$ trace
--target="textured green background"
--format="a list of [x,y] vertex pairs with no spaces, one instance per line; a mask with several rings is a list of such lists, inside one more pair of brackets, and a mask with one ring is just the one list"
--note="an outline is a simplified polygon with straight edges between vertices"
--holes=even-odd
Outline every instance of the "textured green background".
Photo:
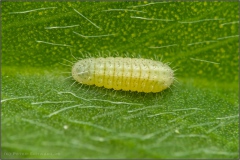
[[[2,110],[1,115],[2,129],[2,158],[238,158],[238,71],[238,42],[239,38],[238,33],[238,2],[175,2],[161,3],[139,2],[2,2],[2,94]],[[164,92],[156,94],[143,94],[109,90],[93,87],[83,87],[79,89],[80,85],[69,86],[75,81],[65,78],[70,75],[62,72],[70,72],[72,64],[65,60],[74,61],[69,48],[75,57],[88,56],[88,51],[91,56],[103,55],[124,56],[128,53],[147,58],[163,58],[163,62],[171,62],[170,66],[177,68],[176,77],[179,83]],[[73,31],[88,36],[107,35],[112,34],[114,36],[86,38],[76,35]],[[101,28],[99,29],[75,12],[74,8]],[[78,25],[78,27],[68,28],[46,29],[46,27],[61,26],[71,26]],[[40,43],[36,41],[41,41],[58,44],[66,44],[72,47]],[[56,94],[62,92],[69,92],[86,99],[81,99],[69,94]],[[128,9],[124,11],[103,11],[110,9]],[[148,20],[138,19],[133,17],[153,18]],[[214,63],[198,61],[193,59],[207,60]],[[131,104],[115,104],[119,102],[127,102]],[[34,11],[22,13],[15,13],[30,10]],[[80,105],[78,108],[70,106]],[[55,112],[54,116],[48,116]],[[62,109],[66,109],[58,113]]]

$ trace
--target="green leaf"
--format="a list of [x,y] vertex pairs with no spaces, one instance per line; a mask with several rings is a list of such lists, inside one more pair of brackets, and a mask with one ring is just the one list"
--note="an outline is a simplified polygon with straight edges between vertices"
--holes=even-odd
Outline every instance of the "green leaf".
[[[238,158],[238,127],[239,123],[238,108],[239,104],[238,97],[238,58],[239,40],[238,29],[239,25],[238,2],[143,2],[51,2],[2,2],[2,79],[1,106],[2,144],[1,152],[2,158],[47,158],[171,158]],[[71,65],[76,61],[74,57],[125,56],[132,54],[136,57],[159,59],[163,58],[163,62],[171,62],[170,66],[177,69],[175,76],[177,80],[171,88],[159,93],[141,93],[110,90],[96,87],[77,84],[71,78]]]

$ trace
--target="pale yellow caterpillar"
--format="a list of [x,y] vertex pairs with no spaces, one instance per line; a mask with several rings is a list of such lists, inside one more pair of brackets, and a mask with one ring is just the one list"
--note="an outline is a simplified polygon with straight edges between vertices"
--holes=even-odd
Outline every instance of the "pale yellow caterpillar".
[[139,58],[108,57],[106,58],[89,58],[80,60],[73,65],[72,70],[72,75],[75,80],[80,83],[88,85],[95,85],[99,87],[104,87],[110,89],[128,91],[133,91],[149,93],[150,92],[159,92],[169,87],[173,83],[174,77],[174,73],[172,69],[168,65],[161,62],[152,60]]

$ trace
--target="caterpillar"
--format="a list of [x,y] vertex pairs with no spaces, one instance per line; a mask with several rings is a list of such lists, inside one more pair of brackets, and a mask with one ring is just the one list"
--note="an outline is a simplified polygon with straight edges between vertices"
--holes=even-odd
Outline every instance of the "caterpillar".
[[151,92],[155,93],[167,89],[173,83],[174,79],[174,72],[168,65],[161,62],[148,59],[138,58],[109,57],[105,58],[89,58],[80,60],[75,63],[72,68],[72,75],[74,79],[78,82],[82,84],[90,85],[94,85],[100,87],[104,87],[108,89],[120,90],[127,91],[133,91],[149,93]]

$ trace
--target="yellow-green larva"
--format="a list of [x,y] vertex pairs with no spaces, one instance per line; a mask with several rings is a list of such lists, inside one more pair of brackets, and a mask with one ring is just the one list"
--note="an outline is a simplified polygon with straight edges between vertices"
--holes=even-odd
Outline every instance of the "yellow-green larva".
[[168,65],[161,62],[152,60],[139,58],[108,57],[106,58],[89,58],[80,60],[73,65],[72,70],[72,75],[75,80],[80,83],[90,85],[95,85],[99,87],[104,87],[109,89],[129,91],[146,92],[144,93],[155,92],[159,92],[169,87],[173,83],[174,77],[174,73],[172,69]]

